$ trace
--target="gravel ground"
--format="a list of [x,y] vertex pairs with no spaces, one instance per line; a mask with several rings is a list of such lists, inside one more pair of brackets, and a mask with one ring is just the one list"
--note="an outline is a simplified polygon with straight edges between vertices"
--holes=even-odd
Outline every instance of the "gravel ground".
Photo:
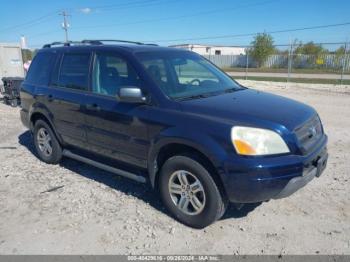
[[30,134],[19,122],[19,109],[0,104],[0,241],[0,254],[350,254],[350,183],[349,179],[350,157],[349,151],[350,145],[350,88],[313,85],[290,84],[246,81],[241,81],[243,84],[299,100],[311,105],[317,109],[323,121],[325,129],[329,136],[329,149],[330,157],[327,169],[321,177],[313,180],[310,184],[287,199],[269,201],[260,205],[248,205],[237,212],[233,206],[229,208],[223,219],[202,230],[191,229],[173,220],[164,210],[158,198],[148,186],[131,181],[66,158],[59,166],[48,165],[38,160],[34,154]]

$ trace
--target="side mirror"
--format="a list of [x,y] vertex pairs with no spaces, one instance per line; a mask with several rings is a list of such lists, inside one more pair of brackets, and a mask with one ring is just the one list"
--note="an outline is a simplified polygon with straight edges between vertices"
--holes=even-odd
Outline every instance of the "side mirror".
[[120,88],[118,95],[118,98],[120,102],[131,103],[146,103],[146,98],[142,93],[141,89],[137,87],[129,86],[130,87],[126,87]]

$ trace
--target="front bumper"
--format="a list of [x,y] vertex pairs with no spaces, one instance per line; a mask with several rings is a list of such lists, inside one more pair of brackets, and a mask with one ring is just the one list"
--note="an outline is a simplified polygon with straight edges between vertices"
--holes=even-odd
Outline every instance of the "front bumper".
[[286,197],[292,194],[310,182],[313,178],[321,175],[327,164],[328,155],[326,146],[327,142],[327,137],[325,134],[312,152],[307,155],[289,155],[269,157],[237,157],[226,160],[221,175],[226,192],[230,201],[238,203],[252,203]]
[[315,177],[319,177],[321,175],[325,168],[327,164],[328,157],[328,153],[325,151],[309,168],[305,168],[305,169],[301,177],[295,177],[291,179],[288,183],[278,195],[274,196],[275,199],[287,197],[306,185],[308,183]]

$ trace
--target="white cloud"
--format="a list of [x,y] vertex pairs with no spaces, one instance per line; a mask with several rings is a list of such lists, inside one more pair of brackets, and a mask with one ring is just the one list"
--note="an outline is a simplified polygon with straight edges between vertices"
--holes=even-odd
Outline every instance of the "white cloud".
[[81,12],[85,14],[88,14],[92,12],[92,9],[87,7],[85,8],[83,8],[79,10]]

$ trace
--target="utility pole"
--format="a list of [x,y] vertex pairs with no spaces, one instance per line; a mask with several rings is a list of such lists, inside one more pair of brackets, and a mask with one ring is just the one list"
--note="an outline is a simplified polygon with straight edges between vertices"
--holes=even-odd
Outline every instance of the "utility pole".
[[245,76],[245,80],[248,80],[248,75],[249,61],[249,53],[250,49],[248,48],[247,47],[245,51],[246,53],[246,65]]
[[294,48],[297,44],[297,40],[292,41],[292,39],[290,39],[290,44],[288,52],[288,69],[287,84],[290,81],[292,72],[293,60],[294,52]]
[[347,59],[347,42],[346,40],[344,47],[344,53],[343,57],[342,70],[340,84],[341,86],[343,83],[343,81],[345,70]]
[[63,12],[59,14],[63,16],[63,20],[62,27],[65,32],[65,42],[68,42],[68,29],[70,25],[68,23],[67,18],[69,15],[65,12],[67,11],[61,11]]
[[292,61],[291,63],[292,55],[293,46],[292,44],[292,40],[290,40],[290,44],[288,54],[288,70],[287,83],[289,82],[291,73],[291,69]]

